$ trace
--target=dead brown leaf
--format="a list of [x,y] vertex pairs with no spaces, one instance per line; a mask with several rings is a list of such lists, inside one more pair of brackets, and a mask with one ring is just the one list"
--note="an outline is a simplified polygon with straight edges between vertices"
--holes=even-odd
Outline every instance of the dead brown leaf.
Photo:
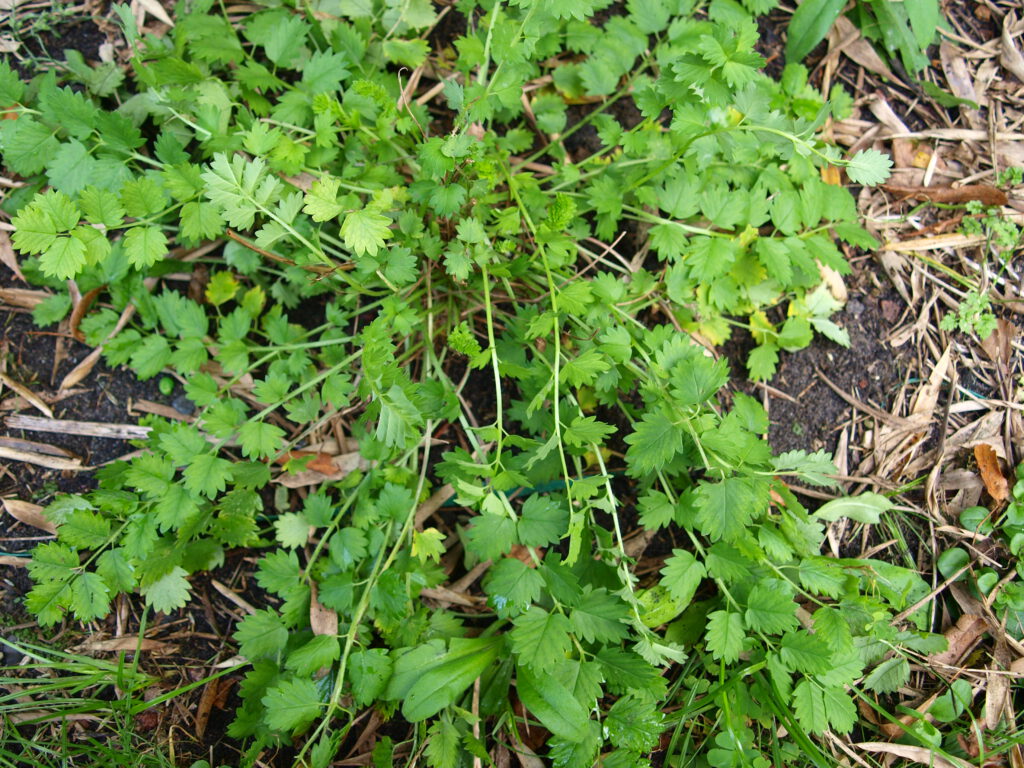
[[1009,495],[1009,485],[1000,467],[996,453],[992,446],[986,443],[980,443],[974,446],[974,453],[984,485],[990,496],[997,501],[1005,500]]
[[149,638],[140,639],[136,636],[130,635],[104,639],[92,639],[68,649],[78,653],[134,652],[137,650],[158,655],[168,655],[178,652],[178,647],[172,644]]
[[172,27],[174,26],[174,22],[160,3],[155,0],[137,0],[137,4],[147,13],[156,18],[165,24]]
[[15,276],[23,282],[27,282],[22,274],[18,260],[11,244],[10,237],[6,231],[0,230],[0,263],[2,263],[14,272]]
[[853,745],[866,752],[888,754],[935,768],[971,768],[970,764],[955,758],[949,759],[939,755],[933,750],[918,746],[895,744],[884,742],[864,742]]
[[962,248],[980,245],[988,240],[985,235],[978,235],[958,233],[950,233],[928,237],[922,237],[899,241],[890,241],[884,244],[883,249],[901,252],[916,252],[933,250],[945,248]]
[[[59,387],[59,391],[63,392],[73,387],[87,377],[99,360],[102,353],[103,343],[93,350],[63,378]],[[114,327],[109,333],[104,341],[108,341],[121,331],[134,315],[136,311],[135,304],[129,304],[123,311]],[[144,282],[151,291],[150,277]]]
[[841,14],[834,23],[833,29],[842,51],[846,56],[859,65],[892,81],[899,81],[894,73],[887,67],[870,42],[864,39],[854,24]]
[[325,472],[307,467],[305,470],[292,474],[283,472],[273,481],[288,488],[295,488],[306,487],[339,480],[358,469],[367,469],[371,463],[357,452],[352,452],[333,456],[325,454],[317,454],[314,460],[319,466],[330,471]]
[[518,559],[530,568],[537,568],[537,561],[533,558],[543,559],[543,552],[539,547],[528,548],[520,544],[514,544],[509,553],[509,556]]
[[[979,100],[969,68],[961,51],[951,44],[948,40],[944,40],[939,47],[941,66],[952,93],[958,98],[977,103]],[[971,127],[976,129],[983,128],[984,124],[979,114],[978,110],[968,105],[961,105],[960,110]]]
[[947,346],[938,360],[929,376],[927,383],[919,390],[915,398],[912,413],[926,423],[932,420],[943,382],[949,372],[949,365],[951,354],[951,347]]
[[0,446],[0,458],[23,462],[52,469],[74,471],[85,471],[92,468],[83,465],[79,459],[66,459],[61,457]]
[[1000,42],[1001,48],[1000,63],[1020,81],[1024,84],[1024,57],[1014,41],[1018,20],[1015,13],[1011,12],[1004,17],[1003,26]]
[[94,349],[63,378],[58,389],[62,391],[72,388],[86,378],[99,361],[102,353],[102,347],[98,347]]
[[300,459],[310,456],[315,457],[305,465],[306,469],[315,471],[326,475],[335,473],[338,469],[333,462],[334,456],[328,453],[298,450],[294,450],[282,455],[279,460],[282,463],[287,460]]
[[205,301],[205,293],[210,279],[209,268],[204,264],[196,264],[193,268],[190,280],[188,284],[187,293],[188,297],[198,304],[203,304]]
[[821,168],[821,179],[827,184],[835,186],[842,186],[842,177],[838,167],[831,165],[827,165]]
[[959,204],[971,201],[978,201],[990,206],[1001,206],[1009,203],[1006,193],[995,187],[982,184],[968,185],[957,187],[946,186],[940,187],[914,186],[904,186],[887,184],[882,187],[890,193],[904,199],[913,199],[948,204]]
[[71,314],[69,324],[70,331],[76,340],[84,343],[85,337],[79,328],[79,326],[86,313],[102,291],[102,287],[97,287],[87,292],[76,301]]
[[1005,673],[1011,665],[1011,656],[1004,636],[1000,635],[996,639],[989,671],[986,675],[987,680],[985,704],[985,726],[991,730],[996,729],[1004,718],[1012,722],[1012,707],[1010,701],[1010,682]]
[[973,649],[979,639],[988,629],[988,623],[983,617],[975,614],[966,613],[961,615],[957,622],[945,632],[947,643],[947,649],[929,656],[929,662],[936,665],[955,666]]
[[228,695],[235,682],[234,678],[226,677],[221,677],[209,681],[205,686],[197,706],[194,718],[194,726],[196,739],[201,741],[205,733],[211,711],[214,708],[221,710],[226,706]]
[[311,582],[310,617],[311,627],[315,635],[338,635],[339,620],[336,612],[323,606],[319,601],[315,582]]
[[210,583],[212,587],[231,602],[244,611],[249,614],[255,614],[257,609],[254,606],[217,579],[211,579]]
[[929,721],[934,719],[926,714],[939,695],[938,691],[926,699],[915,708],[915,714],[909,713],[899,716],[898,721],[896,723],[887,721],[880,725],[880,729],[885,736],[891,740],[895,740],[904,736],[909,728],[916,722],[923,718]]
[[426,500],[420,504],[414,518],[414,525],[417,530],[422,530],[423,524],[448,500],[454,495],[454,487],[450,484],[446,484],[439,488]]
[[487,602],[484,597],[472,595],[464,592],[457,592],[449,588],[441,586],[442,587],[425,588],[420,591],[421,597],[464,606],[469,607],[477,607]]
[[49,418],[53,418],[53,412],[42,398],[27,387],[14,380],[4,373],[0,372],[0,380],[3,384],[16,392],[33,406]]
[[16,499],[4,498],[2,502],[6,512],[20,522],[51,534],[57,534],[56,526],[43,514],[43,507],[32,503]]
[[6,305],[29,310],[33,309],[52,295],[49,291],[11,288],[0,288],[0,301]]
[[980,343],[981,348],[992,361],[998,364],[1008,364],[1011,359],[1013,342],[1020,334],[1019,328],[1004,318],[999,318],[995,330]]

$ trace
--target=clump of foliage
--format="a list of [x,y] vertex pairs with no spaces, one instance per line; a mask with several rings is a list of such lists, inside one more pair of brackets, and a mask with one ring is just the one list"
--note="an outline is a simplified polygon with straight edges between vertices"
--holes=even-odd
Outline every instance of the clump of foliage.
[[[972,506],[964,509],[958,517],[962,528],[978,535],[991,538],[1004,556],[989,559],[982,566],[965,569],[972,561],[971,553],[962,546],[952,547],[942,552],[937,561],[940,573],[947,579],[955,579],[967,586],[972,596],[990,603],[997,618],[1014,639],[1020,641],[1024,638],[1024,567],[1020,558],[1024,549],[1024,463],[1016,467],[1015,480],[1009,499],[1004,503],[992,501],[992,509],[982,506]],[[997,564],[1001,567],[995,568],[990,564]]]
[[[819,265],[848,270],[832,236],[870,247],[849,193],[820,179],[824,164],[839,165],[859,184],[884,180],[889,161],[871,150],[846,159],[814,135],[831,110],[793,65],[779,84],[760,73],[755,19],[765,3],[628,2],[625,12],[595,21],[603,1],[456,2],[467,29],[445,49],[432,44],[439,14],[426,0],[279,5],[236,18],[204,0],[180,4],[167,37],[136,40],[132,88],[77,70],[41,74],[26,84],[0,63],[0,97],[18,116],[0,126],[3,162],[28,182],[5,200],[26,274],[55,292],[36,312],[39,322],[59,322],[71,308],[67,282],[106,297],[79,325],[111,365],[128,365],[144,378],[175,370],[198,411],[190,424],[151,418],[145,453],[99,470],[97,491],[59,498],[46,509],[59,534],[33,551],[28,606],[43,625],[105,617],[115,594],[139,591],[154,610],[171,612],[190,601],[190,575],[220,565],[233,547],[264,547],[255,578],[272,600],[240,623],[235,636],[248,666],[232,734],[260,747],[291,741],[310,765],[327,766],[365,706],[416,724],[416,748],[431,766],[461,766],[501,742],[516,748],[527,724],[549,732],[547,756],[557,766],[640,765],[669,730],[674,750],[702,749],[713,766],[776,761],[753,746],[783,728],[792,736],[782,752],[817,752],[809,734],[851,730],[857,717],[849,685],[894,691],[909,670],[899,648],[935,646],[919,610],[904,631],[889,623],[929,589],[913,572],[872,560],[833,560],[820,556],[825,521],[847,514],[870,523],[889,506],[881,497],[807,513],[785,480],[828,486],[832,465],[824,453],[770,454],[765,410],[751,397],[722,394],[729,370],[681,331],[723,342],[735,324],[753,331],[752,377],[770,377],[780,350],[806,347],[814,330],[843,343]],[[298,498],[287,483],[316,457],[304,448],[330,424],[344,431],[348,474]],[[640,580],[623,534],[627,513],[648,530],[670,532],[676,545],[657,574]],[[484,599],[446,600],[437,588],[480,563]],[[433,75],[442,89],[435,103],[404,94],[410,68]],[[422,509],[447,499],[458,529],[446,536]],[[585,130],[600,144],[586,157],[567,140]],[[636,244],[623,256],[612,242],[624,230]]]
[[[955,310],[947,313],[940,322],[941,330],[975,334],[982,340],[991,335],[997,326],[997,319],[992,307],[992,300],[986,287],[989,261],[989,254],[994,254],[1001,262],[997,273],[1001,278],[1007,271],[1011,261],[1002,255],[1013,251],[1021,239],[1021,229],[1013,220],[1003,215],[1002,211],[997,206],[985,206],[981,201],[969,201],[965,206],[966,214],[963,218],[960,231],[966,235],[986,238],[986,243],[982,251],[982,273],[987,275],[981,282],[954,275],[967,289]],[[1001,186],[1018,186],[1021,182],[1024,170],[1018,167],[1010,167],[1000,172],[997,179]]]
[[[872,41],[891,61],[900,61],[908,73],[915,76],[929,67],[928,48],[936,42],[939,27],[945,23],[939,0],[857,0],[851,4],[843,0],[804,0],[794,12],[788,31],[786,54],[788,61],[799,61],[805,58],[826,36],[843,11],[867,39]],[[935,88],[939,95],[950,97]]]

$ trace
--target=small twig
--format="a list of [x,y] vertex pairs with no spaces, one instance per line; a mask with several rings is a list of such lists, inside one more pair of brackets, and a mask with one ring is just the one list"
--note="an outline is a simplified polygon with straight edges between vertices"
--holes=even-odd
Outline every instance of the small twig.
[[125,424],[116,424],[96,422],[76,421],[12,414],[5,419],[8,429],[19,429],[31,431],[68,434],[92,437],[127,440],[144,439],[149,435],[150,427]]
[[228,587],[216,579],[211,579],[210,583],[213,588],[235,605],[247,613],[252,614],[256,613],[256,608],[251,604],[238,595]]
[[298,265],[292,260],[278,255],[261,248],[231,229],[227,229],[226,233],[231,239],[258,254],[272,261],[289,266],[299,266],[303,269],[322,275],[328,275],[337,270],[348,270],[354,268],[355,264],[340,264],[330,267],[323,265]]
[[23,385],[15,381],[10,377],[4,373],[0,372],[0,382],[18,394],[34,407],[51,419],[53,416],[53,412],[45,402],[39,396]]
[[421,530],[424,522],[432,516],[454,493],[454,487],[450,484],[446,484],[438,489],[425,501],[418,507],[414,520],[414,525],[417,530]]
[[32,464],[56,470],[79,471],[85,471],[93,468],[83,465],[79,459],[68,459],[10,448],[0,446],[0,458]]

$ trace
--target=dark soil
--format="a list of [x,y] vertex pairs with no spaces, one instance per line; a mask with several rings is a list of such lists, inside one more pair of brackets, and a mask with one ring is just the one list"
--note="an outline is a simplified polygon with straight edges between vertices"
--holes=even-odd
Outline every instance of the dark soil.
[[19,14],[15,12],[9,22],[9,28],[12,35],[21,45],[17,53],[18,59],[11,63],[23,75],[31,76],[37,74],[32,59],[64,60],[64,50],[78,50],[86,60],[99,61],[99,48],[108,38],[97,26],[93,19],[78,12],[73,12],[71,3],[55,2],[48,13],[41,13],[37,10]]
[[864,262],[849,282],[849,299],[844,310],[832,319],[848,331],[851,341],[850,348],[844,348],[818,335],[808,348],[794,353],[783,353],[776,376],[770,383],[775,388],[791,396],[796,402],[780,397],[770,398],[770,444],[776,453],[799,449],[811,451],[823,449],[834,453],[841,428],[850,419],[851,405],[838,395],[822,380],[823,376],[854,398],[887,411],[901,379],[901,352],[893,348],[885,341],[903,308],[902,301],[894,291],[879,290],[866,278],[875,267],[874,261]]
[[[45,329],[36,328],[29,313],[2,312],[2,340],[7,350],[7,375],[45,399],[54,394],[62,378],[92,350],[67,336],[67,355],[54,370],[54,360],[58,339],[63,335],[52,326]],[[76,387],[81,393],[60,400],[51,406],[55,419],[130,424],[138,423],[138,415],[130,412],[133,402],[142,399],[170,403],[174,397],[166,398],[159,391],[157,380],[140,381],[130,372],[110,369],[100,360],[86,380]],[[94,487],[90,473],[52,470],[21,464],[16,472],[6,471],[0,481],[0,496],[15,495],[24,500],[40,502],[56,491],[78,493]],[[5,429],[3,435],[52,445],[70,452],[86,466],[96,467],[136,449],[127,441],[44,432]],[[30,415],[41,415],[32,407],[18,412]]]
[[[89,348],[71,339],[67,343],[67,357],[54,369],[53,363],[59,336],[53,329],[38,329],[27,312],[0,311],[0,344],[6,351],[6,372],[9,377],[43,398],[53,394],[62,377],[90,352]],[[141,382],[132,375],[110,369],[101,362],[78,388],[84,391],[54,403],[51,408],[56,419],[136,424],[139,417],[128,412],[132,402],[140,399],[163,400],[155,381]],[[95,486],[91,471],[52,470],[30,464],[0,460],[0,496],[44,505],[58,492],[81,493]],[[0,435],[49,445],[66,450],[86,467],[99,466],[135,449],[126,441],[84,437],[59,433],[35,432],[8,429],[4,421],[10,412],[0,410]],[[0,612],[11,619],[20,620],[25,616],[20,600],[30,584],[22,569],[5,569],[4,578],[0,585]],[[26,551],[37,544],[40,533],[5,514],[0,516],[0,550],[7,553]],[[33,407],[19,410],[22,414],[41,416]]]

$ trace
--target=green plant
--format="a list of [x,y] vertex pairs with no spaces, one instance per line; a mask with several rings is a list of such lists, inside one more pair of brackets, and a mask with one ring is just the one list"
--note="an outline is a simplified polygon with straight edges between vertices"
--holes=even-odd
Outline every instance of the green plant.
[[[1003,215],[999,208],[985,205],[979,201],[970,201],[965,206],[967,215],[962,218],[961,232],[967,235],[985,237],[987,247],[983,250],[982,269],[984,274],[987,270],[989,251],[998,255],[1016,248],[1021,236],[1021,230],[1013,220]],[[947,331],[959,330],[964,333],[975,333],[981,340],[986,338],[996,329],[997,319],[992,311],[990,294],[975,280],[954,276],[968,288],[955,311],[947,313],[940,322],[940,328]],[[999,174],[1000,185],[1014,185],[1024,171],[1017,168],[1008,168]],[[1004,258],[999,274],[1005,272],[1009,262]]]
[[1024,463],[1016,468],[1016,478],[1009,501],[1002,510],[994,502],[992,511],[983,506],[975,506],[964,509],[959,516],[960,525],[966,530],[994,540],[1009,557],[990,556],[984,566],[966,568],[972,561],[970,552],[962,547],[952,547],[941,554],[937,562],[939,571],[945,579],[953,578],[968,585],[974,596],[991,603],[998,619],[1005,624],[1006,631],[1016,640],[1024,640],[1024,583],[1021,579],[1024,573],[1020,558],[1024,548]]
[[[135,731],[135,718],[148,709],[157,707],[173,695],[162,695],[147,702],[144,693],[158,683],[158,679],[141,671],[137,662],[127,662],[123,654],[115,663],[47,648],[25,641],[4,640],[5,651],[26,657],[24,665],[0,668],[0,766],[12,768],[28,765],[44,768],[70,765],[89,765],[106,768],[170,768],[173,764],[159,745],[147,743],[147,739]],[[76,722],[89,724],[87,729],[75,729]]]
[[879,45],[890,58],[898,57],[910,75],[916,75],[929,67],[927,49],[935,42],[943,17],[938,0],[857,0],[848,9],[846,0],[805,0],[798,5],[789,25],[786,52],[787,62],[801,61],[823,40],[841,13],[845,12],[866,38]]
[[[632,3],[600,25],[590,19],[604,2],[457,3],[468,31],[438,51],[427,40],[439,17],[430,2],[388,2],[260,9],[236,22],[207,1],[181,5],[169,38],[136,40],[135,91],[120,91],[116,108],[42,74],[26,85],[0,67],[0,94],[20,115],[0,128],[4,162],[29,182],[6,199],[26,274],[55,290],[35,316],[54,323],[69,312],[68,279],[83,293],[104,286],[108,303],[84,317],[79,328],[112,365],[128,364],[143,378],[173,367],[198,410],[194,424],[150,418],[146,452],[98,471],[99,488],[48,505],[58,538],[33,550],[28,606],[43,625],[104,617],[115,594],[139,591],[153,610],[169,612],[188,604],[191,574],[220,565],[233,548],[266,547],[255,580],[270,596],[234,635],[250,664],[231,734],[252,741],[251,760],[266,745],[293,742],[305,764],[327,766],[364,707],[405,718],[431,766],[459,766],[500,743],[517,749],[526,726],[543,725],[555,765],[636,765],[683,716],[664,710],[685,701],[688,735],[716,766],[764,760],[747,737],[785,729],[813,753],[811,734],[852,729],[857,712],[846,686],[892,691],[909,671],[898,649],[936,645],[918,610],[905,631],[888,623],[928,590],[916,573],[877,561],[821,558],[823,522],[844,514],[869,525],[890,507],[883,497],[838,501],[811,515],[790,491],[786,480],[829,486],[830,458],[798,451],[773,457],[765,441],[767,415],[751,397],[721,395],[729,371],[681,330],[722,342],[734,326],[748,326],[759,344],[748,362],[753,377],[770,377],[780,350],[806,347],[814,330],[842,343],[819,265],[849,270],[832,237],[870,248],[847,190],[821,182],[821,165],[840,165],[856,183],[875,184],[887,176],[888,159],[870,149],[847,159],[814,136],[830,109],[792,65],[780,85],[759,73],[754,17],[764,3]],[[672,553],[651,581],[639,582],[623,528],[634,512],[644,528],[674,536]],[[441,116],[402,96],[402,68],[431,65],[443,89]],[[485,570],[482,600],[437,589],[476,565]],[[168,279],[201,263],[210,271],[200,304]],[[336,469],[301,497],[287,489],[337,455]],[[569,138],[591,127],[597,143],[579,160]],[[633,103],[638,117],[624,125],[609,109]],[[618,252],[616,234],[635,232],[635,252]],[[570,120],[571,101],[600,105]]]
[[987,293],[982,293],[973,288],[968,290],[954,312],[950,312],[943,316],[939,325],[942,330],[949,331],[958,330],[963,333],[975,333],[979,338],[984,339],[990,335],[996,328],[997,320],[991,309],[991,301]]
[[[998,207],[985,205],[979,201],[970,201],[965,205],[967,214],[962,221],[961,230],[964,234],[981,236],[985,236],[992,248],[999,252],[1013,249],[1020,240],[1021,230],[1013,220],[1003,215]],[[1001,179],[1010,182],[1023,169],[1008,169],[1001,175]]]

